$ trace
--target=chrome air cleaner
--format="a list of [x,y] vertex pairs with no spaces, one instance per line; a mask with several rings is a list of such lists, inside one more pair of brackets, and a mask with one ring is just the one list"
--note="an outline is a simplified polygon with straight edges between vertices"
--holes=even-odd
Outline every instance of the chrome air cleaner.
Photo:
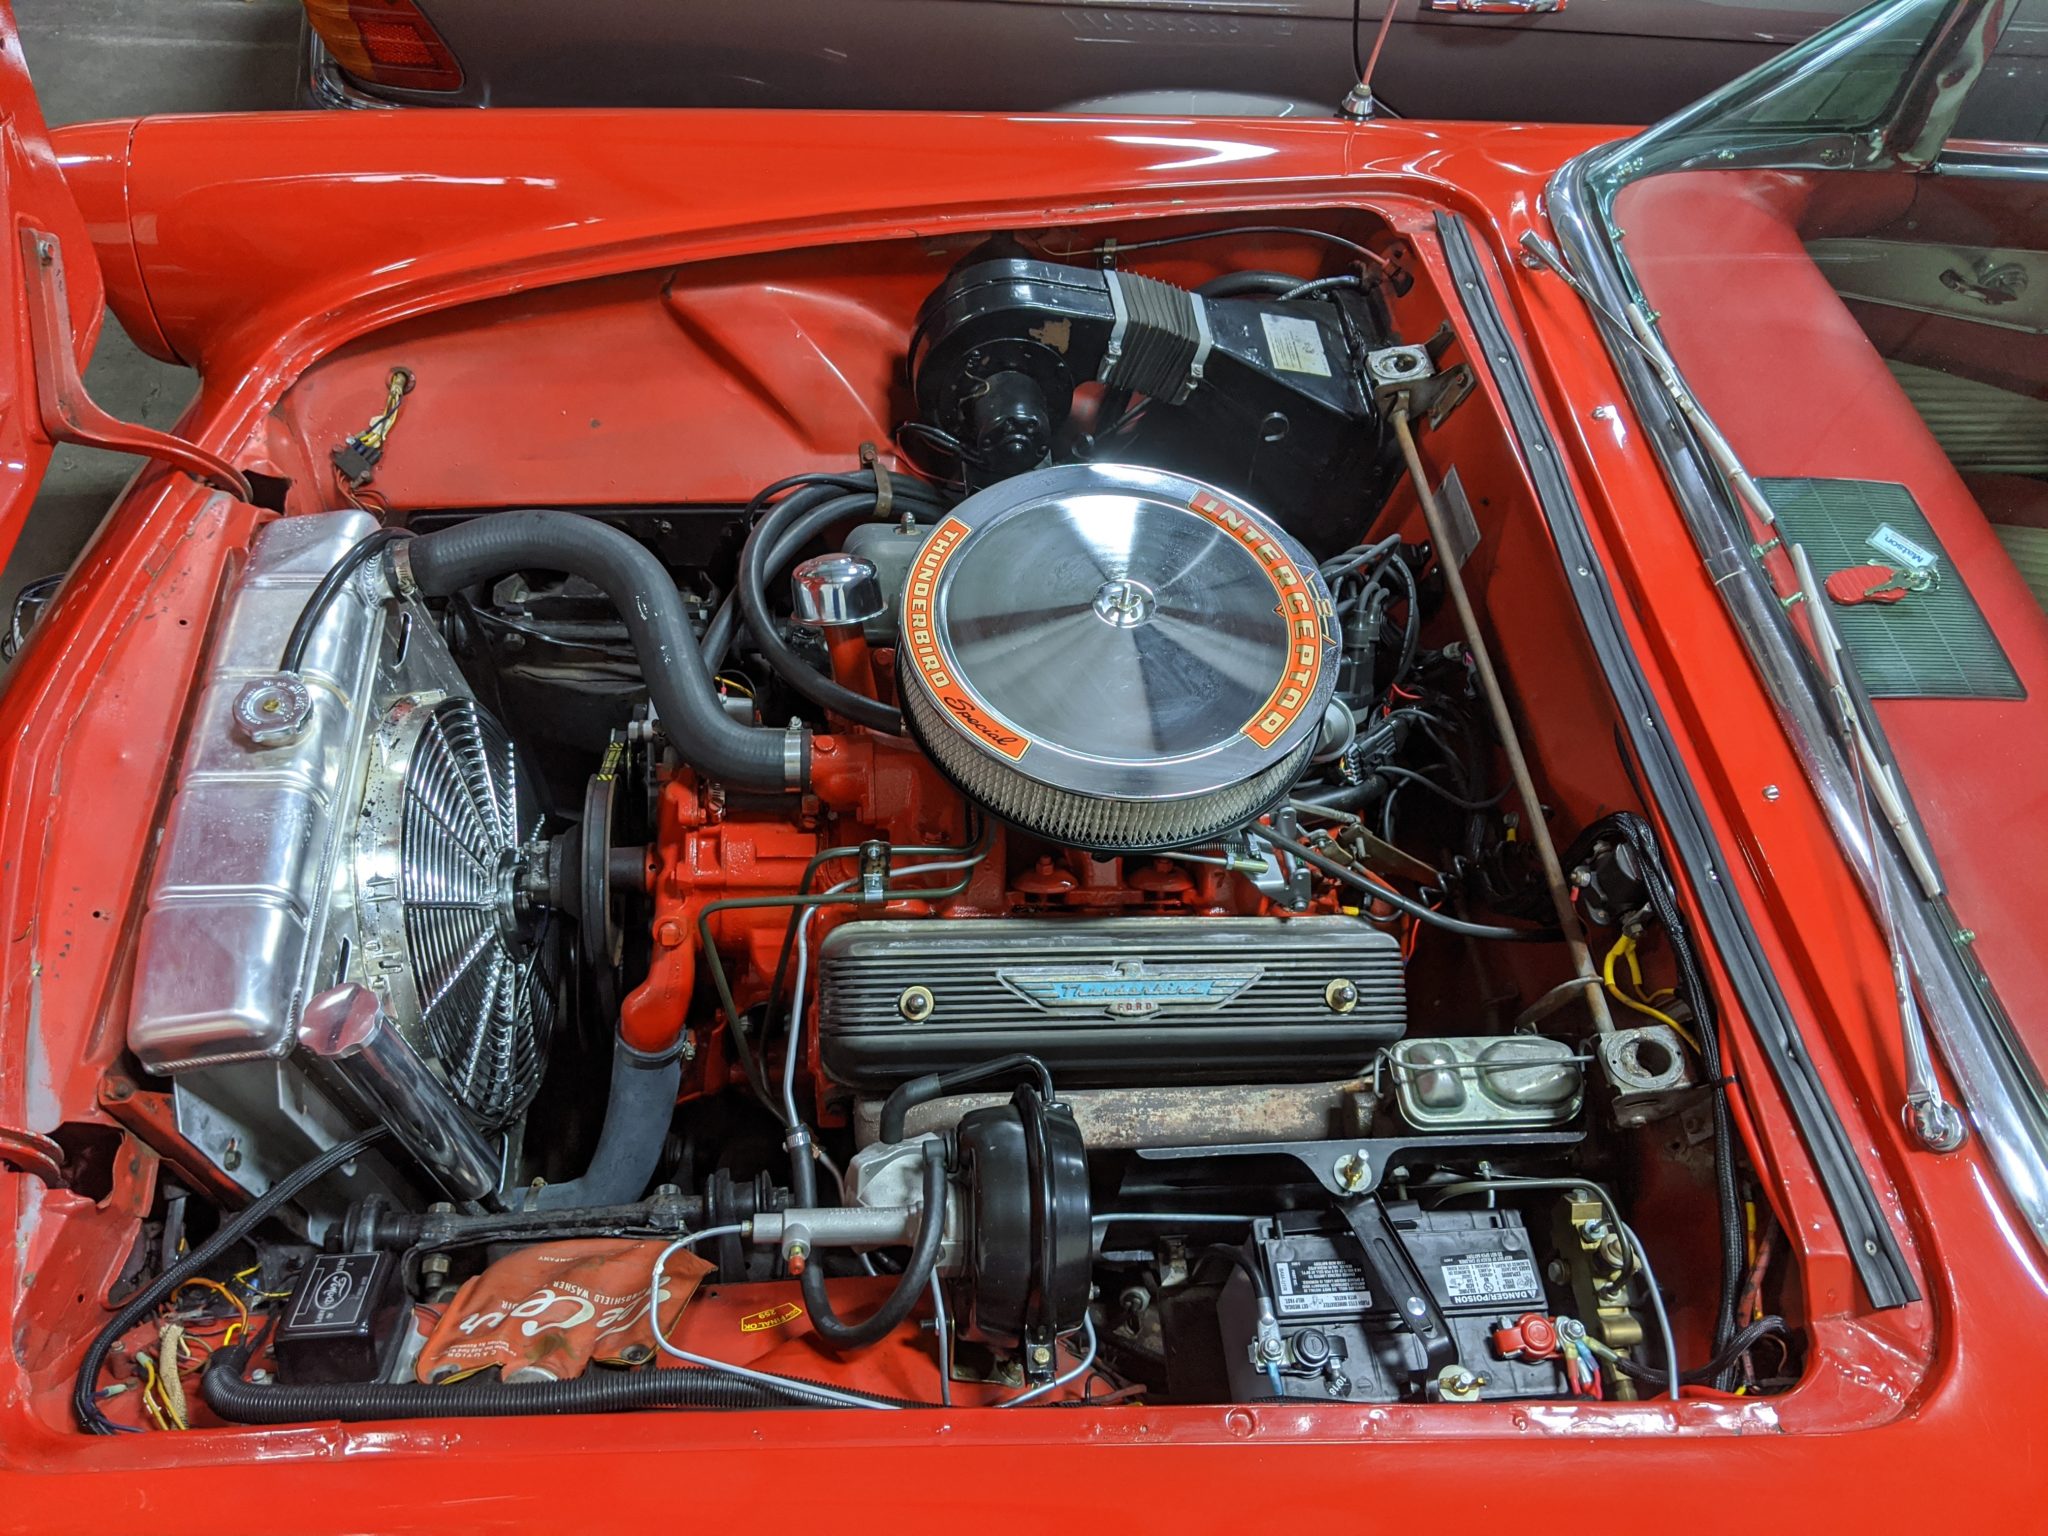
[[924,748],[972,797],[1012,823],[1059,843],[1099,850],[1160,850],[1208,840],[1261,814],[1290,788],[1313,751],[1334,685],[1334,622],[1328,590],[1306,553],[1267,518],[1234,498],[1182,476],[1132,465],[1060,465],[1012,477],[966,499],[933,530],[913,564],[904,598],[899,670],[906,715]]

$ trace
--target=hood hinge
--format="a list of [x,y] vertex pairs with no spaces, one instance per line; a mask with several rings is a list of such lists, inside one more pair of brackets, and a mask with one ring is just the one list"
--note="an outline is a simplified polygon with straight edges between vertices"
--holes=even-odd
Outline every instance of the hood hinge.
[[45,433],[53,442],[67,442],[164,461],[246,502],[251,499],[250,485],[242,473],[218,456],[172,434],[115,418],[92,400],[78,368],[66,292],[61,244],[54,235],[24,226],[20,237],[39,418]]

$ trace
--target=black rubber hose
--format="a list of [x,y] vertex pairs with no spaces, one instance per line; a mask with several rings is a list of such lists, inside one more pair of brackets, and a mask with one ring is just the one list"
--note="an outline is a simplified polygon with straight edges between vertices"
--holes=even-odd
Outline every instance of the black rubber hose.
[[872,1315],[853,1323],[844,1322],[832,1311],[824,1271],[814,1255],[801,1276],[801,1291],[815,1332],[832,1348],[846,1350],[863,1348],[878,1342],[906,1320],[924,1294],[936,1265],[944,1233],[947,1189],[944,1149],[938,1137],[924,1143],[923,1207],[918,1234],[910,1258],[890,1295]]
[[1348,289],[1363,289],[1363,279],[1353,272],[1304,281],[1283,292],[1281,298],[1289,301],[1320,296],[1326,293]]
[[[739,613],[734,593],[728,593],[704,632],[702,643],[708,669],[716,673],[726,662],[738,624]],[[771,497],[799,484],[825,486],[849,493],[865,493],[871,510],[875,501],[872,478],[817,474],[781,482],[758,495],[747,510],[749,515],[765,505]],[[893,505],[909,512],[916,521],[931,521],[945,506],[922,481],[898,478],[893,485]],[[790,562],[816,532],[797,540],[787,536],[779,539],[768,555],[770,575]]]
[[[781,530],[767,554],[760,589],[765,599],[766,583],[791,562],[810,542],[839,522],[871,515],[876,504],[872,491],[830,500],[814,513],[777,523]],[[704,632],[702,645],[708,668],[715,672],[727,660],[740,614],[738,595],[744,588],[744,580],[725,599]],[[931,522],[943,510],[940,504],[921,495],[907,494],[899,485],[894,504],[918,521]],[[831,682],[812,668],[804,667],[805,681]],[[842,498],[851,510],[838,510]]]
[[682,1074],[678,1047],[654,1056],[640,1052],[621,1039],[616,1041],[604,1119],[597,1146],[586,1172],[579,1178],[541,1187],[532,1197],[532,1208],[545,1209],[620,1205],[640,1198],[658,1166],[674,1113]]
[[1226,273],[1202,283],[1193,291],[1206,298],[1223,298],[1254,294],[1280,296],[1298,287],[1306,280],[1298,276],[1272,271],[1244,270]]
[[397,541],[413,537],[411,530],[380,527],[352,545],[318,583],[302,609],[289,635],[281,656],[279,671],[297,673],[302,669],[306,652],[321,619],[350,578],[381,550]]
[[211,1237],[164,1270],[116,1313],[91,1342],[82,1360],[74,1388],[73,1411],[80,1428],[93,1434],[110,1434],[124,1428],[107,1419],[97,1406],[95,1384],[115,1341],[154,1312],[183,1282],[210,1266],[274,1212],[326,1174],[361,1155],[387,1135],[381,1127],[340,1143],[275,1183],[236,1215],[222,1223]]
[[818,1204],[817,1175],[813,1152],[814,1144],[807,1126],[789,1128],[785,1142],[790,1164],[790,1200],[793,1208],[804,1209],[816,1208]]
[[790,749],[788,732],[742,724],[725,713],[673,581],[658,559],[630,536],[594,519],[561,511],[525,510],[495,513],[414,538],[408,546],[412,578],[424,595],[445,597],[474,584],[522,569],[557,571],[581,577],[605,593],[627,627],[662,726],[679,753],[693,765],[725,783],[774,792],[797,787],[792,778],[808,780],[808,738],[793,772],[785,766]]
[[[242,1375],[249,1349],[239,1345],[215,1352],[202,1377],[201,1392],[208,1407],[221,1418],[235,1423],[272,1425],[330,1421],[352,1422],[430,1418],[501,1417],[620,1412],[657,1408],[739,1409],[843,1407],[848,1405],[802,1391],[803,1387],[824,1385],[790,1377],[787,1389],[705,1368],[651,1367],[622,1371],[596,1367],[574,1380],[524,1384],[470,1382],[434,1386],[417,1382],[309,1385],[280,1385],[247,1381]],[[864,1398],[877,1407],[923,1407],[919,1402],[852,1393],[835,1386],[824,1390]]]
[[816,669],[788,645],[768,604],[767,585],[776,564],[774,556],[800,532],[807,540],[832,525],[873,512],[873,494],[843,494],[824,487],[807,487],[789,496],[754,525],[741,552],[734,596],[759,651],[782,680],[815,704],[871,729],[899,735],[904,730],[901,714],[895,707],[847,688]]
[[901,1082],[887,1097],[880,1112],[877,1139],[883,1143],[900,1142],[904,1137],[908,1111],[962,1085],[1017,1072],[1028,1072],[1037,1078],[1043,1100],[1049,1104],[1056,1098],[1051,1072],[1043,1060],[1028,1053],[1015,1053],[944,1073],[927,1074]]

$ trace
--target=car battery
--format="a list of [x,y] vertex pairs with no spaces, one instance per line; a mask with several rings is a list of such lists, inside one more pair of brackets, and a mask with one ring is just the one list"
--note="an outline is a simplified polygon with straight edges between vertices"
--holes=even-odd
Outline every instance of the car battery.
[[[1282,1359],[1268,1369],[1254,1358],[1259,1301],[1246,1274],[1234,1272],[1218,1305],[1233,1396],[1241,1403],[1285,1398],[1389,1403],[1416,1395],[1429,1369],[1423,1342],[1401,1324],[1388,1299],[1377,1292],[1360,1243],[1339,1216],[1307,1212],[1256,1221],[1246,1255],[1266,1280],[1284,1349]],[[1459,1362],[1485,1381],[1483,1398],[1548,1398],[1569,1395],[1566,1376],[1559,1362],[1503,1359],[1492,1343],[1493,1328],[1526,1313],[1553,1311],[1542,1272],[1520,1213],[1504,1209],[1429,1210],[1413,1203],[1389,1203],[1386,1213],[1457,1342]]]

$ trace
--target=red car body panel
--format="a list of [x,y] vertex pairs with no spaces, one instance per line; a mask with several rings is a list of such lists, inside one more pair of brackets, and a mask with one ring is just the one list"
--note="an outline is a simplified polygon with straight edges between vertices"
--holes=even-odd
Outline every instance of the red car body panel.
[[[149,1189],[154,1156],[125,1141],[110,1196],[97,1204],[0,1170],[0,1298],[10,1325],[0,1364],[0,1528],[563,1529],[681,1518],[920,1530],[985,1517],[1002,1501],[1093,1528],[1214,1530],[1303,1517],[1380,1529],[1534,1513],[1587,1521],[1614,1507],[1673,1531],[1729,1524],[1868,1531],[1933,1520],[2029,1528],[2048,1477],[2048,1426],[2032,1387],[2048,1368],[2048,1278],[1981,1154],[1911,1155],[1896,1120],[1901,1070],[1880,938],[1678,516],[1584,308],[1556,280],[1513,259],[1555,167],[1604,135],[1566,128],[719,113],[389,114],[99,124],[56,136],[84,221],[64,233],[75,305],[85,303],[88,225],[112,306],[138,340],[199,367],[204,383],[180,430],[205,448],[262,468],[269,412],[307,368],[372,330],[464,302],[637,273],[787,246],[1220,211],[1372,205],[1392,217],[1442,278],[1428,213],[1444,206],[1470,219],[1494,267],[1494,297],[1521,337],[1630,635],[1730,862],[1720,874],[1746,907],[1926,1299],[1872,1313],[1756,1044],[1729,1007],[1733,1070],[1757,1085],[1746,1140],[1800,1245],[1811,1362],[1800,1388],[1774,1400],[1462,1408],[1084,1407],[1016,1414],[634,1416],[259,1429],[89,1440],[72,1432],[52,1391],[74,1332],[37,1311],[103,1294]],[[256,514],[162,467],[147,467],[93,542],[0,694],[0,1126],[121,1125],[153,1108],[106,1074],[122,1043],[124,952],[207,624]],[[14,382],[7,457],[34,469],[47,454]],[[461,445],[480,466],[520,455],[517,431]],[[28,104],[6,101],[25,149]]]

